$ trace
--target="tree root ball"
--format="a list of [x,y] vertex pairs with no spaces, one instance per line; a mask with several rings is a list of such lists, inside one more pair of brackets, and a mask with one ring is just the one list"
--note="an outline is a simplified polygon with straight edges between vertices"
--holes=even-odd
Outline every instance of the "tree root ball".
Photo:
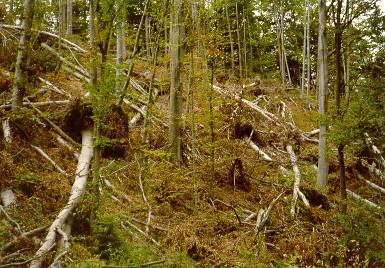
[[[126,149],[128,145],[128,118],[127,116],[120,106],[115,105],[111,105],[101,125],[100,133],[102,142],[101,141],[102,157],[124,157]],[[63,124],[63,130],[77,142],[81,142],[81,131],[83,130],[92,128],[94,124],[93,119],[93,113],[91,104],[87,103],[83,103],[79,100],[75,100],[70,106],[64,117]]]
[[93,122],[92,118],[93,114],[91,104],[87,103],[83,103],[80,99],[75,99],[69,106],[68,110],[67,110],[63,120],[63,124],[62,128],[71,138],[80,143],[81,141],[81,134],[82,130],[89,129],[93,127]]

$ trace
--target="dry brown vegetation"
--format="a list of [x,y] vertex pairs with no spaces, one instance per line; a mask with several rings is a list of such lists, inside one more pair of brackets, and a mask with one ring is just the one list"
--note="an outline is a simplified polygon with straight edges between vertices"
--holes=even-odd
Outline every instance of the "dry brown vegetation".
[[[285,125],[269,122],[262,116],[241,103],[215,93],[214,102],[214,143],[211,143],[209,108],[206,88],[196,84],[194,113],[196,121],[192,122],[192,113],[186,114],[183,138],[183,167],[177,168],[168,162],[167,129],[158,121],[152,120],[148,145],[141,144],[141,127],[128,129],[127,122],[136,112],[126,106],[118,107],[107,101],[109,109],[102,134],[109,139],[119,139],[120,143],[105,145],[102,163],[101,178],[111,183],[115,191],[105,182],[101,184],[97,220],[91,224],[90,217],[93,206],[92,191],[88,193],[74,213],[70,253],[62,259],[70,267],[101,267],[106,264],[134,265],[162,259],[158,267],[187,267],[195,265],[206,267],[305,266],[314,267],[357,266],[384,266],[384,259],[369,257],[368,250],[384,251],[384,243],[373,240],[364,243],[357,233],[344,241],[347,229],[339,219],[336,174],[336,161],[332,157],[330,187],[322,193],[315,190],[315,171],[312,166],[317,162],[317,148],[315,144],[302,140],[300,130],[307,132],[317,127],[317,112],[294,92],[286,92],[275,80],[262,80],[260,87],[266,98],[259,100],[259,105],[279,117],[281,101],[285,103],[292,116],[284,119],[295,124],[299,130],[292,129]],[[7,212],[26,231],[50,224],[67,200],[74,176],[76,161],[72,151],[57,142],[55,132],[35,110],[26,107],[15,113],[0,109],[1,116],[10,118],[13,139],[11,144],[0,143],[0,190],[9,188],[15,192],[18,201]],[[80,142],[80,129],[92,127],[92,107],[85,101],[83,84],[66,73],[39,73],[71,96],[71,105],[52,105],[39,108],[45,116],[65,130],[75,141]],[[32,237],[19,237],[14,245],[1,252],[0,265],[27,259],[34,254],[44,236],[44,231]],[[285,146],[288,142],[293,145],[302,175],[301,189],[311,204],[310,209],[298,201],[298,209],[294,219],[290,214],[294,178]],[[355,161],[351,156],[348,177],[349,189],[361,191],[368,198],[383,203],[383,195],[360,189],[363,183],[354,177]],[[19,235],[14,227],[1,214],[0,231],[0,248]],[[26,95],[36,94],[32,101],[59,100],[64,97],[54,92],[37,93],[42,84],[32,80],[32,85]],[[280,193],[284,193],[273,208],[263,228],[257,232],[255,228],[258,211],[267,207]],[[151,112],[167,124],[167,96],[161,96]],[[59,173],[44,159],[31,148],[31,144],[40,147],[68,173],[68,177]],[[148,215],[148,207],[144,201],[138,183],[139,175],[143,179],[145,193],[153,213],[148,233],[142,234],[137,228],[144,232]],[[274,160],[265,162],[242,139],[247,136]],[[0,77],[1,100],[9,100],[11,96],[8,78]],[[366,210],[363,215],[369,219],[384,221],[383,213]],[[359,204],[349,203],[349,214],[357,216]],[[224,86],[230,91],[240,85],[225,81]],[[140,73],[150,68],[142,62],[136,71]],[[54,253],[46,255],[45,266],[53,261]],[[145,87],[146,79],[136,74],[136,78]],[[163,84],[167,84],[166,75],[157,75]],[[288,169],[284,174],[279,171],[279,165]],[[210,156],[213,148],[214,159]]]

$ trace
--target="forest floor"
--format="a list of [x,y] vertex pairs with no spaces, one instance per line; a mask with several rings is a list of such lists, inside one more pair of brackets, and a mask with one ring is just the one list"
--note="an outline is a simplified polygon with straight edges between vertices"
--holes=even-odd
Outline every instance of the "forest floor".
[[[229,94],[220,94],[213,88],[196,87],[192,108],[186,108],[192,97],[186,97],[183,137],[183,166],[176,167],[170,163],[167,144],[167,94],[159,96],[151,110],[152,118],[150,126],[149,140],[143,145],[141,141],[141,121],[126,131],[127,118],[131,119],[137,112],[124,104],[122,110],[111,105],[106,123],[111,129],[105,132],[122,142],[115,147],[105,146],[100,173],[99,200],[96,206],[90,174],[87,193],[73,213],[69,252],[61,259],[67,267],[141,267],[146,264],[155,267],[288,267],[292,266],[311,267],[351,266],[356,267],[385,267],[384,212],[349,199],[347,215],[339,212],[338,166],[334,150],[330,156],[329,188],[317,191],[315,187],[318,146],[312,137],[305,141],[303,135],[317,128],[317,106],[312,97],[307,101],[301,98],[296,90],[286,91],[275,79],[262,79],[256,97],[254,92],[242,92],[242,96],[275,116],[272,122],[247,104],[231,96],[243,90],[239,82],[221,81],[215,84]],[[92,123],[79,122],[87,111],[86,88],[83,83],[61,70],[58,74],[47,72],[38,74],[63,91],[64,95],[51,90],[41,91],[43,84],[32,80],[26,95],[36,95],[28,100],[35,102],[70,99],[70,104],[41,106],[42,115],[27,106],[16,113],[4,109],[0,110],[1,118],[9,117],[13,142],[0,144],[0,192],[10,188],[16,196],[16,202],[6,210],[8,214],[18,224],[23,232],[50,225],[67,201],[75,173],[77,160],[73,151],[58,142],[57,135],[44,118],[49,119],[60,127],[76,141],[80,143],[80,128],[91,127]],[[0,218],[0,249],[15,238],[16,243],[0,253],[0,267],[8,263],[21,262],[32,258],[45,236],[44,230],[32,237],[20,236],[14,224],[1,213]],[[355,150],[347,150],[347,173],[349,189],[385,207],[383,194],[370,190],[355,175],[357,159]],[[294,217],[291,212],[294,178],[291,161],[286,148],[289,143],[293,147],[301,175],[300,188],[311,204],[309,208],[298,198]],[[134,77],[145,89],[149,82],[140,74],[150,67],[143,63],[136,66]],[[31,146],[42,148],[67,175],[62,174]],[[255,230],[261,209],[266,209],[272,204],[265,223]],[[156,76],[161,81],[157,86],[167,88],[167,69]],[[10,83],[1,90],[3,103],[11,98]],[[55,257],[55,249],[45,256],[44,267],[48,267]],[[250,146],[251,141],[272,159],[265,159]],[[1,68],[2,80],[6,80],[7,66]]]

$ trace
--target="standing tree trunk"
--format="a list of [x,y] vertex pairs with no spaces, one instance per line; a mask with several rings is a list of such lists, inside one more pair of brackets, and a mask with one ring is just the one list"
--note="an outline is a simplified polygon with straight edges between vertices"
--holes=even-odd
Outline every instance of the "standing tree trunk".
[[74,0],[67,0],[67,8],[66,12],[67,16],[67,27],[66,31],[67,35],[72,35],[73,32],[72,27],[72,12],[73,14],[72,6],[73,2],[72,1]]
[[176,165],[180,165],[182,160],[181,143],[182,115],[182,96],[183,92],[182,71],[183,66],[182,66],[184,50],[182,43],[183,38],[182,37],[184,29],[182,18],[182,0],[173,0],[172,5],[170,36],[170,78],[171,82],[170,89],[169,121],[169,138],[171,158]]
[[238,50],[239,68],[239,77],[242,78],[243,76],[243,70],[242,55],[242,51],[240,38],[240,34],[239,17],[238,9],[238,5],[237,2],[235,6],[236,8],[236,13],[237,33]]
[[122,80],[124,73],[122,67],[123,62],[125,55],[125,41],[124,26],[124,22],[122,21],[118,21],[116,28],[116,44],[117,48],[116,57],[116,63],[117,67],[116,72],[116,90],[118,93],[122,85]]
[[318,79],[319,93],[319,113],[321,117],[320,123],[319,144],[318,174],[317,175],[317,185],[322,187],[327,185],[328,169],[327,144],[326,136],[327,130],[327,124],[325,118],[324,118],[327,113],[328,76],[327,57],[328,52],[327,52],[326,29],[326,0],[319,0],[319,29],[318,52],[318,61],[319,75]]
[[16,63],[15,68],[15,76],[13,85],[12,104],[12,109],[15,110],[22,106],[22,102],[25,90],[27,80],[26,73],[27,66],[27,62],[29,51],[32,25],[34,13],[34,8],[35,0],[25,0],[24,4],[23,21],[22,27],[23,31],[20,37],[18,50]]
[[232,74],[234,75],[235,70],[234,57],[234,48],[232,36],[232,32],[231,25],[228,12],[228,7],[226,4],[225,9],[227,25],[229,36],[230,43],[231,55],[230,54],[231,60],[231,64]]
[[247,49],[246,32],[246,23],[245,10],[243,7],[243,15],[242,13],[243,18],[242,22],[243,28],[243,37],[244,61],[245,78],[247,79],[248,78],[248,74],[247,57]]
[[[343,68],[342,70],[342,35],[343,29],[341,21],[342,0],[337,0],[336,20],[335,25],[335,51],[336,73],[336,104],[337,116],[339,120],[343,121],[343,113],[341,110],[341,98],[344,93]],[[341,206],[341,210],[344,214],[347,208],[346,201],[347,196],[346,189],[345,162],[344,164],[344,145],[342,141],[338,145],[338,156],[340,172],[339,171],[340,186],[341,200],[342,198]]]

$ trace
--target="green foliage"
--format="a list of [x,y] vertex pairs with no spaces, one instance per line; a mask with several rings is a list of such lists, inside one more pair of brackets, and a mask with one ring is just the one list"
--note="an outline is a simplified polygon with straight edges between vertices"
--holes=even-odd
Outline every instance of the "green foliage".
[[372,209],[363,204],[356,209],[355,209],[350,213],[343,215],[339,215],[339,221],[343,228],[344,233],[341,242],[348,246],[353,242],[358,243],[359,249],[372,264],[384,265],[385,263],[385,234],[384,236],[385,224],[384,217],[373,213]]
[[1,220],[0,223],[0,248],[9,240],[10,236],[9,228],[12,227],[9,224],[6,220]]

